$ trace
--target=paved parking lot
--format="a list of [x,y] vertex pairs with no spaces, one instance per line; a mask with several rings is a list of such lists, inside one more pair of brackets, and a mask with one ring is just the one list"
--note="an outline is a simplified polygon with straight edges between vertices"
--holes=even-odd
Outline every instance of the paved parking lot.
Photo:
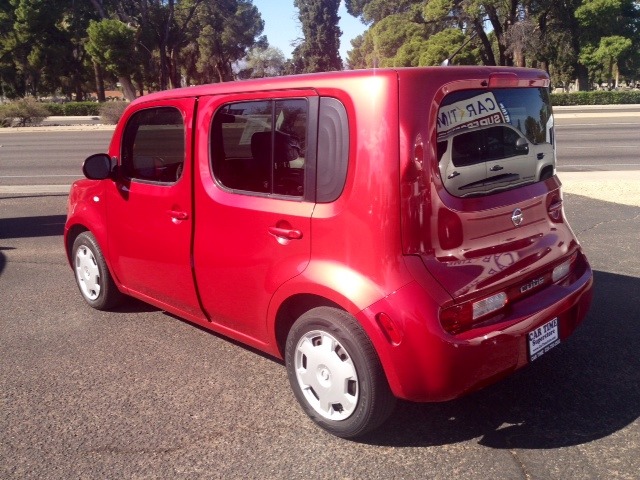
[[364,478],[498,478],[502,479],[637,478],[640,470],[640,323],[640,264],[638,260],[640,208],[571,194],[565,196],[567,213],[596,270],[594,308],[573,338],[505,381],[458,401],[430,405],[401,403],[389,423],[376,433],[355,443],[331,437],[314,426],[299,409],[288,386],[285,369],[280,363],[133,300],[116,312],[104,313],[91,310],[81,301],[62,250],[61,236],[66,200],[65,196],[7,195],[0,196],[0,450],[0,478]]

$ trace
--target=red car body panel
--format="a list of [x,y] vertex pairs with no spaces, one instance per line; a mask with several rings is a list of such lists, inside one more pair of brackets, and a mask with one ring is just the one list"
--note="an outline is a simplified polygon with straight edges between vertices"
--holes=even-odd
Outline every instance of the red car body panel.
[[[458,198],[447,191],[437,168],[435,119],[441,101],[453,91],[486,88],[497,78],[519,88],[547,86],[549,80],[542,71],[519,69],[458,67],[343,72],[229,83],[174,90],[144,96],[130,106],[115,131],[108,155],[119,159],[126,120],[141,109],[163,106],[177,107],[185,120],[186,155],[182,180],[168,186],[112,180],[76,182],[71,191],[65,237],[68,250],[79,230],[93,231],[120,290],[278,357],[282,357],[282,322],[292,304],[330,304],[346,310],[360,322],[375,347],[394,395],[416,401],[445,401],[492,382],[527,364],[527,333],[557,316],[561,342],[569,336],[586,315],[591,299],[592,273],[561,210],[561,187],[557,177],[484,197]],[[252,100],[330,97],[343,103],[348,120],[349,160],[344,188],[336,201],[326,202],[239,194],[222,186],[212,173],[210,129],[215,112],[226,103]],[[576,259],[570,277],[519,296],[498,319],[457,334],[446,333],[441,324],[442,310],[503,291],[522,290],[522,283],[545,275],[574,254]],[[273,234],[273,227],[301,233],[296,239],[282,239]],[[400,341],[381,326],[381,313],[391,320]],[[517,207],[523,212],[524,222],[516,228],[510,218]]]

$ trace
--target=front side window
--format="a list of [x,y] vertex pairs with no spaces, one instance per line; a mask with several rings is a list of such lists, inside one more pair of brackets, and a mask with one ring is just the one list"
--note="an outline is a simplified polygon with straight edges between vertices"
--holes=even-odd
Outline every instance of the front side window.
[[448,95],[440,105],[437,121],[437,148],[439,168],[447,190],[456,196],[485,195],[546,179],[555,172],[555,150],[553,144],[553,118],[547,90],[542,88],[511,88],[506,89],[458,91]]
[[232,103],[224,106],[214,115],[211,132],[211,148],[212,168],[215,176],[222,186],[230,189],[253,193],[258,193],[300,197],[304,195],[305,150],[306,146],[308,107],[306,99],[283,99]]
[[185,158],[185,132],[183,118],[179,110],[172,107],[162,107],[142,110],[134,114],[129,120],[124,132],[122,148],[122,172],[125,177],[135,180],[163,183],[174,183],[181,177]]

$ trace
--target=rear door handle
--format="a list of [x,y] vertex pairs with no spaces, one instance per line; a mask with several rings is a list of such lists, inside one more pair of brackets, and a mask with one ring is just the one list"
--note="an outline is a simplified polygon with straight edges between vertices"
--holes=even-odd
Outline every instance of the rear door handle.
[[546,156],[545,155],[544,153],[538,153],[537,155],[537,159],[541,160],[542,159]]
[[450,179],[452,179],[460,175],[460,173],[456,171],[455,171],[450,174],[449,174],[447,178]]
[[277,237],[289,240],[297,240],[303,238],[303,233],[299,230],[276,227],[273,226],[268,228],[269,233]]
[[495,165],[489,169],[491,170],[489,171],[498,171],[503,169],[503,167],[499,165]]

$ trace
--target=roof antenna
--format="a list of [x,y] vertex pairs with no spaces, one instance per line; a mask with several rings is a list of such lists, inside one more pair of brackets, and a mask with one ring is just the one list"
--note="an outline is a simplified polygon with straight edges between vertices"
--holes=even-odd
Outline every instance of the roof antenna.
[[441,63],[441,66],[448,66],[451,64],[451,60],[469,43],[477,36],[478,32],[476,31],[451,55],[447,58]]

